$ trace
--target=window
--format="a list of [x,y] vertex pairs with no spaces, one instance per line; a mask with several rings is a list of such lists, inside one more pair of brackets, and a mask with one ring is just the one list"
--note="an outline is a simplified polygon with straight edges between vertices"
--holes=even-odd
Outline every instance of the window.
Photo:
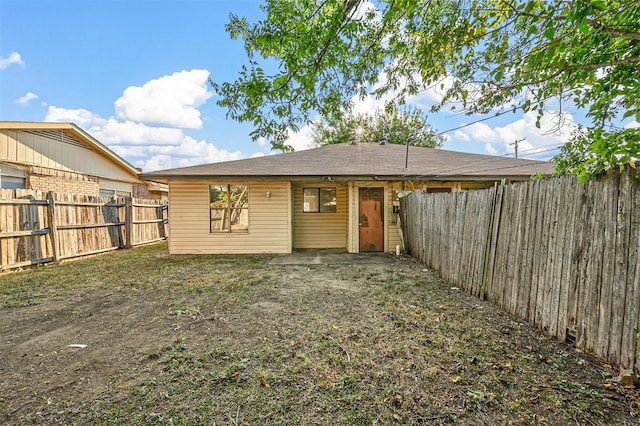
[[26,189],[26,179],[21,177],[8,176],[2,175],[0,178],[0,188],[5,189]]
[[209,185],[210,197],[210,232],[215,233],[248,233],[248,186],[244,185]]
[[10,166],[4,163],[0,163],[0,188],[5,189],[26,189],[26,180],[27,175],[25,170],[21,168]]
[[331,188],[303,188],[303,212],[308,213],[335,213],[337,206],[336,187]]

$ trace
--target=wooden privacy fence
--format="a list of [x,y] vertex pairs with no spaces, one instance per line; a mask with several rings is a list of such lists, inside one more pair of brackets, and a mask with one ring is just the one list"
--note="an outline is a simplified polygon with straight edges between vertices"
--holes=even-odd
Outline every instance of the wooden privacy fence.
[[446,194],[412,194],[401,199],[401,218],[406,249],[416,258],[434,269],[444,278],[476,296],[490,301],[509,313],[526,320],[562,340],[567,341],[614,364],[640,371],[640,340],[639,335],[640,305],[640,174],[634,168],[621,173],[612,173],[580,186],[574,177],[562,177],[520,184],[500,185],[488,190]]
[[0,269],[8,269],[51,262],[57,262],[69,258],[94,254],[164,240],[167,236],[167,206],[163,201],[140,199],[128,197],[115,198],[101,198],[83,195],[65,194],[27,190],[12,190],[2,189],[0,193]]

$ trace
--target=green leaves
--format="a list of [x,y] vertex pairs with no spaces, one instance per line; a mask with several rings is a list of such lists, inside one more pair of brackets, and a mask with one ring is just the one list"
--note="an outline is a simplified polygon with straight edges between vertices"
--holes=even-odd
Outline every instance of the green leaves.
[[560,154],[553,159],[557,165],[556,174],[562,174],[570,173],[577,176],[582,183],[614,167],[619,167],[623,169],[628,165],[634,168],[640,151],[640,128],[628,128],[626,129],[615,129],[611,131],[602,129],[581,129],[562,149]]
[[[466,114],[494,112],[515,109],[538,112],[538,124],[550,101],[586,110],[591,121],[587,127],[588,135],[607,128],[606,138],[617,138],[620,131],[611,126],[632,118],[638,119],[640,108],[640,3],[635,0],[573,0],[565,2],[550,2],[539,0],[434,0],[427,2],[416,0],[380,0],[374,4],[358,0],[266,0],[262,7],[266,19],[254,24],[231,14],[227,30],[232,38],[243,41],[249,62],[234,82],[212,83],[220,98],[218,104],[228,109],[230,118],[255,124],[254,138],[267,137],[275,149],[286,149],[287,131],[307,124],[319,114],[332,123],[348,112],[353,98],[373,94],[400,105],[419,92],[440,86],[443,93],[441,102],[428,105],[434,111],[449,105],[462,105]],[[607,157],[607,164],[615,159],[602,147],[590,155]],[[450,84],[441,84],[445,77]]]
[[388,105],[385,110],[378,109],[372,114],[346,114],[334,120],[315,121],[312,123],[313,139],[316,144],[323,145],[346,143],[353,137],[357,137],[359,142],[378,143],[382,137],[386,138],[387,143],[398,144],[405,144],[409,139],[412,145],[436,148],[441,146],[444,140],[443,136],[436,134],[427,123],[427,116],[417,109],[406,108],[401,110],[394,105]]

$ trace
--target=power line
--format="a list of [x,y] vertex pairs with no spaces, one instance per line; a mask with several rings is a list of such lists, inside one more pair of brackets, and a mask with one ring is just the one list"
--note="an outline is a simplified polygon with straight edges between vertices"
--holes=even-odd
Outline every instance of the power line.
[[[536,147],[531,148],[524,150],[520,150],[519,152],[520,154],[524,153],[528,153],[530,152],[534,154],[540,153],[547,152],[559,149],[563,146],[564,146],[564,143],[555,143],[557,144],[553,144]],[[512,155],[511,153],[507,153],[503,154],[504,157],[508,157]],[[544,148],[550,148],[548,149],[542,149]]]

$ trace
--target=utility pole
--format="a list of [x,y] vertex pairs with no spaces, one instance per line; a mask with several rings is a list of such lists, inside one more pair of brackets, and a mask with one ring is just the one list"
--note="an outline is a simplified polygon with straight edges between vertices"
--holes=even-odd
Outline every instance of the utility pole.
[[413,142],[412,139],[413,138],[408,137],[406,143],[406,147],[405,166],[402,172],[406,173],[408,172],[408,168],[409,150],[409,145]]
[[519,143],[527,139],[523,137],[524,138],[517,139],[512,143],[508,144],[511,145],[515,145],[514,149],[515,151],[515,158],[518,158],[518,145]]

